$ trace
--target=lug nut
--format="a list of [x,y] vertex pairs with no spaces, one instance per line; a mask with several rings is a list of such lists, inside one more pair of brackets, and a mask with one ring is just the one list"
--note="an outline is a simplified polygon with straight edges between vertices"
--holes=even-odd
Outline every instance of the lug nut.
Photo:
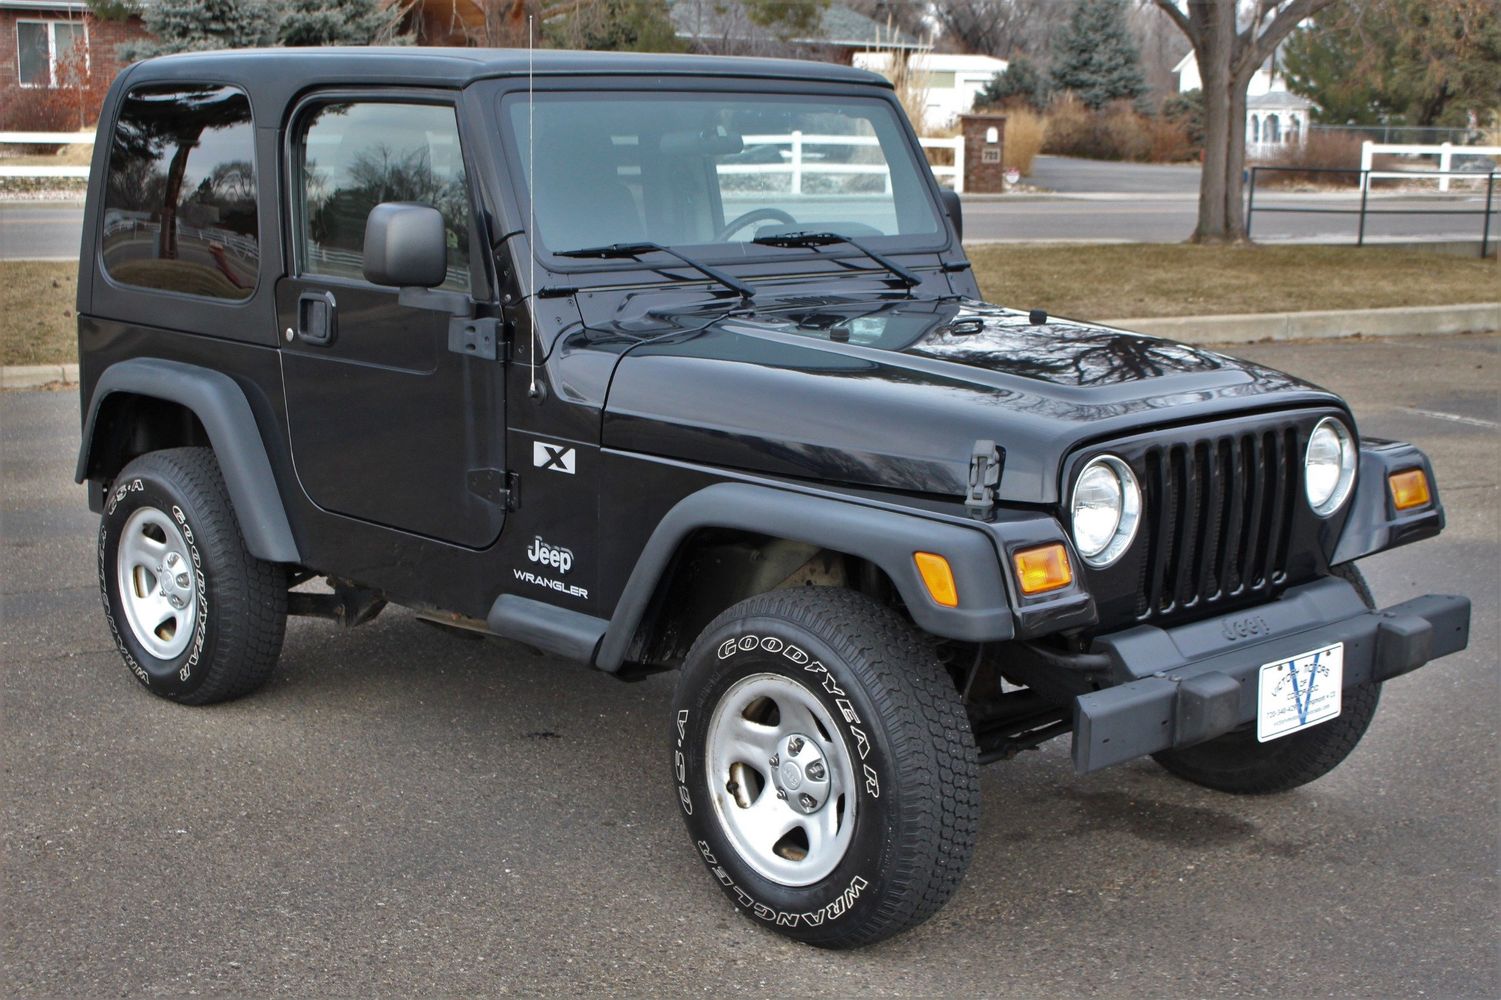
[[776,791],[776,795],[779,799],[783,800],[787,800],[787,794],[785,790],[778,788]]
[[185,574],[179,574],[176,578],[177,585],[183,588],[187,588],[189,585],[189,579],[188,575],[184,573]]
[[806,793],[802,793],[799,800],[804,809],[811,810],[815,807],[816,803],[812,796]]
[[787,749],[790,756],[797,756],[800,752],[804,745],[803,739],[799,737],[794,737],[787,743]]
[[175,565],[178,558],[176,553],[169,553],[166,558],[167,565]]
[[826,770],[822,762],[815,761],[805,768],[805,774],[811,780],[818,781],[823,780],[826,774]]
[[780,762],[779,759],[779,755],[773,755],[769,760],[769,765],[774,768],[778,767]]

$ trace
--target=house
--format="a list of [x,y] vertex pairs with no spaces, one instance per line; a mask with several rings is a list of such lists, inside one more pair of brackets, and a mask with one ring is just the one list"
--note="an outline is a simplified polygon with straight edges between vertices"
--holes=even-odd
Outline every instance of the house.
[[718,54],[754,54],[786,47],[801,57],[852,65],[856,53],[872,49],[909,52],[925,49],[924,43],[907,33],[861,14],[839,3],[832,3],[823,9],[816,29],[788,38],[778,38],[770,29],[754,22],[747,12],[746,3],[733,0],[670,0],[670,15],[678,37],[696,51]]
[[[919,52],[905,58],[909,80],[914,88],[923,91],[924,120],[916,124],[930,128],[946,128],[960,115],[973,110],[975,99],[993,77],[1007,69],[1007,60],[982,55],[950,54]],[[892,51],[865,51],[853,54],[853,65],[891,77],[896,59]]]
[[120,44],[147,36],[138,16],[108,21],[97,18],[81,0],[0,0],[0,29],[6,41],[7,58],[0,59],[0,129],[39,130],[70,130],[79,127],[76,117],[60,113],[68,102],[56,100],[63,89],[98,91],[98,97],[121,66],[114,52]]
[[[1281,86],[1273,57],[1253,73],[1247,88],[1247,119],[1245,140],[1247,155],[1253,158],[1273,155],[1279,147],[1292,144],[1301,145],[1307,140],[1314,104],[1304,97],[1291,93]],[[1201,76],[1192,50],[1173,69],[1178,75],[1178,90],[1182,92],[1201,89]]]

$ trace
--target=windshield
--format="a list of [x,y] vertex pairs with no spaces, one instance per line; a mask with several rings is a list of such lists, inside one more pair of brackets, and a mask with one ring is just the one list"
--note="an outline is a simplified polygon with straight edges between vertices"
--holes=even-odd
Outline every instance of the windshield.
[[904,130],[889,104],[879,99],[842,98],[834,101],[773,96],[612,93],[539,93],[530,112],[537,138],[530,159],[537,176],[530,177],[527,151],[529,110],[526,95],[510,97],[505,110],[527,183],[535,186],[536,223],[542,244],[553,253],[639,242],[742,250],[756,238],[780,233],[818,231],[866,239],[889,248],[903,246],[890,237],[927,237],[918,243],[932,245],[943,231],[921,172],[927,167],[913,155]]

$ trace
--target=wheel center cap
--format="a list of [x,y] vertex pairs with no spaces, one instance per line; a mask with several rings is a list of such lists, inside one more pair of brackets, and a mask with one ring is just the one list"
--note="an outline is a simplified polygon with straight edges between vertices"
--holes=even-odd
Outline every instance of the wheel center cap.
[[792,734],[782,739],[778,746],[778,754],[771,762],[771,776],[779,797],[794,811],[806,815],[815,813],[825,805],[830,797],[831,783],[828,763],[819,744],[807,736],[800,734]]
[[803,783],[803,771],[795,761],[787,760],[780,767],[780,780],[783,788],[790,791],[800,788]]

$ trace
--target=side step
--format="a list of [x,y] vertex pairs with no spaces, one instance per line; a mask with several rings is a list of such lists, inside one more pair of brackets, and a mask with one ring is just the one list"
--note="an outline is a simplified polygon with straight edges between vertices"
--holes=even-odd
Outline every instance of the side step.
[[500,595],[485,618],[491,632],[559,656],[586,664],[593,664],[596,650],[609,624],[607,620],[514,595]]

